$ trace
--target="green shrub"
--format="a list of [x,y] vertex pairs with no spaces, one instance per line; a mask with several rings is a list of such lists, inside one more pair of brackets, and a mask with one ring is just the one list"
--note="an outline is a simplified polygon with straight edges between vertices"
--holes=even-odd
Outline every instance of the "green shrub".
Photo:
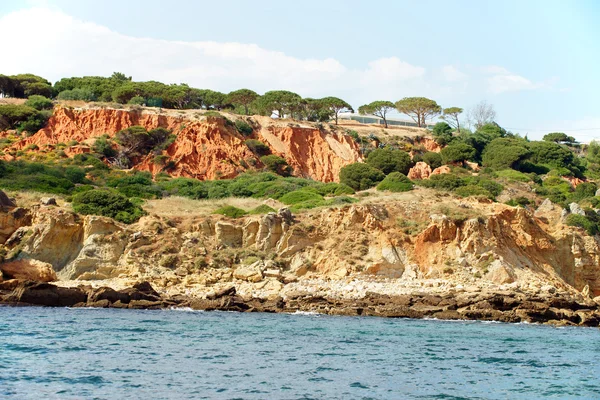
[[253,130],[252,126],[245,121],[243,120],[236,120],[235,122],[235,126],[239,133],[240,133],[245,136],[250,136],[253,132]]
[[220,208],[214,211],[213,214],[218,214],[226,216],[232,218],[239,218],[244,216],[248,213],[244,210],[236,207],[228,205]]
[[442,146],[444,146],[448,144],[452,141],[453,137],[452,133],[453,129],[448,123],[444,122],[437,122],[434,126],[432,135],[435,141]]
[[484,196],[490,198],[494,197],[489,191],[482,187],[474,184],[468,184],[470,185],[463,186],[456,188],[454,192],[459,196],[463,197],[476,196]]
[[589,219],[587,216],[576,214],[569,214],[566,219],[566,225],[571,226],[579,227],[585,229],[589,235],[596,235],[599,231],[598,224]]
[[259,156],[265,156],[271,153],[269,146],[258,140],[254,139],[249,139],[245,141],[246,146],[255,154]]
[[267,205],[263,204],[256,207],[248,212],[248,214],[253,215],[260,215],[269,213],[277,211],[273,208]]
[[413,164],[409,154],[403,151],[384,148],[386,149],[376,149],[369,153],[367,159],[367,164],[382,171],[386,175],[392,172],[400,172],[406,175]]
[[465,143],[453,143],[446,147],[442,149],[440,153],[443,163],[445,164],[461,162],[472,159],[475,156],[476,152],[475,148]]
[[360,138],[358,132],[357,132],[353,130],[350,130],[346,132],[350,137],[352,137],[355,142],[360,143]]
[[204,115],[206,117],[219,118],[223,118],[223,117],[219,112],[211,110],[204,112],[203,116]]
[[314,191],[322,196],[338,196],[348,194],[353,194],[356,192],[352,188],[345,184],[335,183],[335,182],[319,184],[311,187]]
[[374,186],[385,178],[385,174],[378,169],[363,163],[355,163],[343,167],[340,172],[340,182],[350,187],[355,190],[365,190]]
[[97,100],[92,90],[87,89],[83,88],[75,88],[71,90],[65,90],[60,92],[57,97],[58,100],[79,100],[88,102]]
[[583,182],[576,186],[574,190],[569,197],[569,201],[578,202],[586,198],[594,197],[597,190],[597,186],[593,183],[589,182]]
[[455,175],[451,174],[435,174],[437,175],[432,175],[429,179],[420,181],[419,184],[420,186],[451,191],[461,186],[466,185],[465,181],[461,178]]
[[28,97],[28,99],[24,104],[27,106],[40,110],[52,109],[53,108],[53,104],[51,100],[46,97],[38,95],[33,95]]
[[105,136],[96,139],[92,147],[93,151],[105,157],[110,158],[115,157],[117,154],[116,150],[112,146],[112,141]]
[[324,205],[342,205],[355,203],[359,201],[358,199],[352,197],[346,196],[338,196],[340,197],[335,197],[326,201]]
[[144,97],[140,96],[133,96],[127,103],[127,104],[134,105],[141,105],[141,106],[145,105],[146,101]]
[[292,174],[292,169],[283,158],[275,155],[267,155],[261,157],[260,160],[265,166],[269,171],[276,173],[282,176],[288,176]]
[[442,158],[440,154],[435,152],[425,152],[421,157],[423,162],[427,164],[433,169],[440,167],[442,164]]
[[323,197],[316,193],[304,190],[298,190],[291,192],[284,195],[278,200],[287,205],[292,205],[303,202],[310,201],[322,201]]
[[482,155],[482,166],[489,167],[495,169],[500,169],[517,168],[520,163],[528,157],[531,153],[526,147],[527,143],[526,141],[507,138],[498,138],[491,141],[485,148]]
[[204,181],[207,188],[207,199],[219,199],[228,197],[232,196],[229,190],[229,185],[230,181],[224,180],[220,181]]
[[506,202],[505,204],[515,207],[518,206],[524,207],[532,203],[531,202],[528,198],[527,198],[523,196],[519,196]]
[[409,191],[413,189],[413,185],[412,181],[402,174],[398,172],[392,172],[384,178],[382,182],[377,186],[377,190],[384,191],[398,192],[402,192]]
[[79,193],[73,196],[73,208],[75,212],[87,215],[97,215],[109,217],[121,222],[129,224],[136,221],[146,213],[143,210],[139,205],[135,205],[123,195],[109,190],[101,189],[94,189]]
[[531,177],[526,174],[522,172],[511,169],[504,169],[506,170],[502,170],[495,172],[496,176],[500,178],[504,178],[513,181],[525,182],[529,182],[531,181]]

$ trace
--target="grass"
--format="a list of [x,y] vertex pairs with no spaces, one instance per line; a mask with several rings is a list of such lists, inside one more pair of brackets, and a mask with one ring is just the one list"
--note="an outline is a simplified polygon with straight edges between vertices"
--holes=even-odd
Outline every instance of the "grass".
[[[184,197],[174,196],[166,198],[153,200],[148,200],[142,207],[150,214],[166,217],[183,217],[206,216],[210,215],[217,209],[227,206],[232,206],[246,210],[252,210],[263,205],[264,200],[260,199],[246,198],[203,199],[201,200],[195,200]],[[279,207],[283,207],[282,203]]]

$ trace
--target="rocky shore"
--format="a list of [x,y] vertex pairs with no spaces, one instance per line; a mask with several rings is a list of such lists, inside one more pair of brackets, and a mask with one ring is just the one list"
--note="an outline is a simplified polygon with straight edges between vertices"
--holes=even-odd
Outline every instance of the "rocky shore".
[[391,318],[432,318],[450,320],[479,320],[515,323],[520,322],[596,327],[600,326],[600,304],[590,299],[578,298],[561,293],[533,294],[485,291],[474,293],[453,291],[442,294],[418,293],[391,296],[374,293],[368,293],[361,299],[327,298],[319,295],[301,294],[271,299],[249,298],[237,294],[235,286],[226,287],[203,298],[197,298],[181,295],[169,296],[161,295],[147,282],[140,282],[127,289],[117,290],[107,287],[94,288],[90,286],[66,287],[31,281],[9,280],[0,283],[0,305],[15,306],[80,307],[136,309],[155,309],[186,308],[209,311],[263,312],[280,313],[311,312],[330,315],[386,317]]

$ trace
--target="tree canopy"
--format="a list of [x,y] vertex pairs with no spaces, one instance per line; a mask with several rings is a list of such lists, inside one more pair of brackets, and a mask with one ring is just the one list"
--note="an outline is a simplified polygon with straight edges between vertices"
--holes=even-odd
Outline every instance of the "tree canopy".
[[336,126],[338,123],[338,116],[341,111],[348,111],[353,112],[351,105],[345,101],[339,98],[335,97],[326,97],[320,100],[323,106],[330,110],[334,117]]
[[400,112],[409,116],[421,127],[426,125],[426,120],[431,118],[440,114],[442,110],[440,106],[433,100],[423,97],[407,97],[400,100],[395,103],[396,109]]
[[383,119],[385,128],[389,127],[388,126],[386,117],[389,112],[395,109],[394,104],[390,101],[385,101],[379,100],[360,106],[358,110],[360,114],[364,115],[367,114],[371,114],[379,117]]
[[576,142],[575,138],[571,136],[566,135],[565,133],[559,132],[552,132],[554,133],[549,133],[545,135],[544,134],[543,140],[551,142],[560,143],[572,144]]
[[459,116],[463,113],[463,109],[459,107],[451,107],[443,109],[443,115],[440,117],[458,131],[460,131],[460,123]]
[[241,89],[234,91],[230,92],[227,96],[227,101],[235,105],[241,105],[245,111],[245,115],[249,115],[249,105],[256,100],[259,96],[257,93],[249,89]]

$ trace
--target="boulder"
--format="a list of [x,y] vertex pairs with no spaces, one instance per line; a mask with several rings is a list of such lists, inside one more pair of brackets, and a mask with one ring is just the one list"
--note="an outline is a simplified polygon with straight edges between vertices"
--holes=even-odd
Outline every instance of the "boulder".
[[444,165],[437,168],[432,171],[431,175],[444,174],[452,173],[451,172],[450,166]]
[[55,198],[51,197],[46,197],[41,199],[41,204],[45,206],[57,206],[57,203]]
[[575,214],[585,216],[585,212],[577,203],[573,202],[569,204],[569,211],[573,214]]
[[258,282],[263,279],[263,275],[260,267],[262,266],[262,261],[258,261],[248,266],[241,266],[235,269],[233,274],[234,278],[250,282]]
[[7,196],[4,192],[0,190],[0,208],[9,208],[16,207],[16,205],[14,201]]
[[428,179],[431,174],[432,174],[432,170],[430,166],[425,162],[419,161],[409,171],[407,177],[412,180],[415,179],[420,180],[424,179]]
[[41,261],[33,259],[24,259],[22,260],[12,261],[0,265],[0,270],[3,274],[16,279],[44,282],[51,282],[57,280],[56,274],[51,264]]
[[232,223],[224,221],[218,221],[215,225],[215,230],[216,234],[217,242],[221,245],[229,247],[240,247],[243,242],[243,228]]
[[57,307],[69,307],[79,303],[87,303],[87,295],[81,288],[72,288],[60,287],[47,283],[41,283],[29,281],[25,281],[17,287],[9,297],[9,302],[24,303],[35,305]]
[[130,301],[130,297],[127,293],[119,292],[109,287],[100,287],[100,288],[93,290],[88,293],[88,302],[94,302],[107,301],[110,303],[114,303],[118,301],[127,305]]

